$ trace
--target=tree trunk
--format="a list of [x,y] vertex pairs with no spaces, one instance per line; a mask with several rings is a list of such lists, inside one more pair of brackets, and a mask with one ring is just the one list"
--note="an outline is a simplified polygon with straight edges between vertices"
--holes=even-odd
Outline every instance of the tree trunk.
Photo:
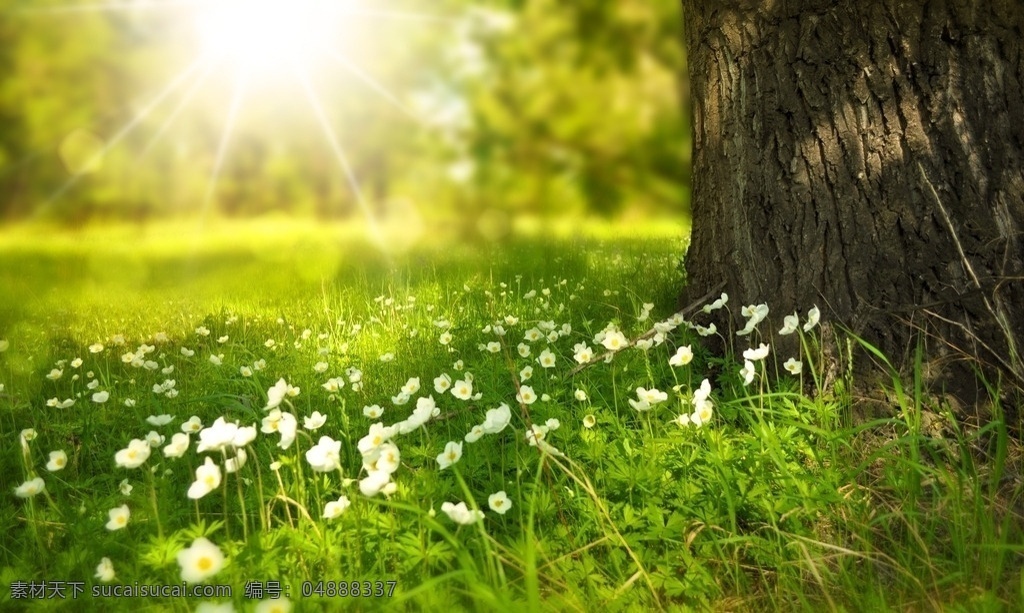
[[688,257],[686,298],[697,298],[724,281],[734,309],[741,304],[769,303],[773,338],[784,315],[819,305],[823,319],[843,323],[899,360],[921,330],[931,357],[972,355],[1020,381],[1024,379],[1021,356],[1024,340],[1024,0],[683,0],[693,104],[693,233]]

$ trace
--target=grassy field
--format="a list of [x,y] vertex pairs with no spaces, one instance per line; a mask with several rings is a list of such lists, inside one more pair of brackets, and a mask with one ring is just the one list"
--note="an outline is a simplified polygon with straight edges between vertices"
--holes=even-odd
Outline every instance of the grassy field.
[[[337,610],[936,610],[1017,610],[1024,604],[1021,457],[993,389],[992,423],[963,425],[913,377],[889,382],[885,415],[872,421],[855,419],[857,369],[842,357],[837,377],[826,373],[818,326],[802,311],[793,334],[801,351],[776,353],[787,313],[740,308],[764,297],[730,297],[724,309],[675,318],[685,227],[668,223],[623,230],[618,226],[533,225],[494,245],[464,245],[437,231],[403,242],[400,228],[386,230],[386,253],[349,228],[277,220],[213,225],[198,233],[186,223],[64,231],[33,227],[9,228],[0,235],[0,529],[0,608],[83,610]],[[722,335],[753,327],[746,355],[715,355],[702,335],[713,321]],[[169,585],[190,592],[124,599],[103,596]],[[54,597],[53,587],[79,581],[83,594]]]

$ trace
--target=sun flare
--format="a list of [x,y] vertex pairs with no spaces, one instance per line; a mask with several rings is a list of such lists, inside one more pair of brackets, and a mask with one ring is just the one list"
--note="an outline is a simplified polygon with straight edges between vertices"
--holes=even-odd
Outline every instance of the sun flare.
[[293,71],[310,63],[329,46],[331,33],[338,35],[340,4],[313,0],[219,0],[203,4],[196,15],[196,23],[204,55],[215,62],[226,62],[234,68],[250,75]]

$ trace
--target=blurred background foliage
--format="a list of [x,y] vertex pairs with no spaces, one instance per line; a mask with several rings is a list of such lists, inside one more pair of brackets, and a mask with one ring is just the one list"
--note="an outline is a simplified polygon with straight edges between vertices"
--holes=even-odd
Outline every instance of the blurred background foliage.
[[364,213],[330,141],[337,141],[358,181],[365,205],[375,218],[403,223],[426,217],[482,234],[500,234],[510,218],[595,215],[613,219],[688,215],[689,128],[685,106],[687,98],[679,0],[491,0],[394,0],[362,3],[366,10],[332,37],[333,50],[302,67],[324,112],[321,121],[297,78],[248,78],[241,89],[238,74],[218,67],[186,71],[201,49],[195,16],[204,3],[172,0],[0,0],[0,212],[5,219],[47,219],[74,225],[109,219],[144,221],[204,213],[230,217],[283,213],[330,219],[358,218]]

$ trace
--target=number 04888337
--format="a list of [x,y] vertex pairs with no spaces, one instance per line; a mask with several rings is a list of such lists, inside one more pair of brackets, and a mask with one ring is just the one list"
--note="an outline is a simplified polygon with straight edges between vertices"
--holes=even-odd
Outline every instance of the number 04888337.
[[301,589],[303,597],[355,598],[392,597],[398,581],[355,581],[337,580],[339,581],[303,581]]

